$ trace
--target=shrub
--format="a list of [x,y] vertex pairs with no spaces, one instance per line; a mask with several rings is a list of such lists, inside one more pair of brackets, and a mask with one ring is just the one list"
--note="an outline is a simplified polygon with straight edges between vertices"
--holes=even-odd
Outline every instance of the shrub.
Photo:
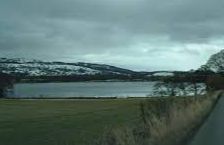
[[113,129],[106,133],[104,135],[96,144],[99,145],[177,145],[182,144],[184,139],[189,136],[193,132],[195,128],[199,126],[210,112],[214,105],[219,95],[207,95],[195,97],[173,97],[153,98],[145,101],[140,104],[140,110],[141,118],[139,122],[136,126],[119,128]]
[[6,93],[7,89],[13,86],[13,79],[14,81],[13,77],[7,74],[0,73],[0,98],[6,97]]
[[207,80],[207,85],[208,89],[207,87],[208,90],[213,90],[211,91],[216,90],[223,90],[224,88],[224,77],[220,75],[216,74],[216,75],[209,76]]

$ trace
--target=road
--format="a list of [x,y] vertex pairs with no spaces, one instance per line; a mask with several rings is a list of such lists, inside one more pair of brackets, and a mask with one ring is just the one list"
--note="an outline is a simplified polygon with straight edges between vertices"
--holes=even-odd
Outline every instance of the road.
[[224,95],[223,98],[222,96],[214,109],[212,113],[207,120],[202,126],[196,135],[190,143],[189,145],[224,145]]

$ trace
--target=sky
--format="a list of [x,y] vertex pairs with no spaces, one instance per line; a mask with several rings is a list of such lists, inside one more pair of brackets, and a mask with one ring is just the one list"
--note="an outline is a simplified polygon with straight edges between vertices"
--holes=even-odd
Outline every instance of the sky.
[[223,49],[224,45],[224,0],[0,0],[0,57],[38,59],[46,61],[86,62],[95,63],[103,63],[140,71],[171,70],[185,70],[196,69],[206,62],[211,55]]

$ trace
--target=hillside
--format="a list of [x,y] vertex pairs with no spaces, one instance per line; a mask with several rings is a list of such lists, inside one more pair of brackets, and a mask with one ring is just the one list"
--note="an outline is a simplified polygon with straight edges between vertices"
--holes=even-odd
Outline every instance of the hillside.
[[60,76],[81,75],[106,75],[110,74],[123,75],[130,75],[136,73],[133,71],[103,64],[82,63],[81,62],[75,63],[55,62],[47,62],[36,60],[29,60],[18,58],[14,59],[0,58],[0,68],[1,72],[9,74],[21,75],[30,76]]
[[217,73],[218,72],[224,72],[224,50],[221,51],[211,56],[210,58],[205,65],[204,65],[198,70],[207,71],[212,71]]
[[15,76],[19,80],[30,82],[38,82],[67,81],[80,81],[103,80],[113,81],[118,80],[124,80],[128,81],[132,80],[136,81],[141,80],[157,80],[164,77],[168,77],[172,76],[176,74],[184,74],[188,72],[168,71],[161,71],[147,72],[135,71],[114,66],[103,64],[99,64],[79,62],[75,63],[57,62],[49,62],[37,60],[31,60],[20,58],[0,58],[0,73],[4,73],[9,74]]

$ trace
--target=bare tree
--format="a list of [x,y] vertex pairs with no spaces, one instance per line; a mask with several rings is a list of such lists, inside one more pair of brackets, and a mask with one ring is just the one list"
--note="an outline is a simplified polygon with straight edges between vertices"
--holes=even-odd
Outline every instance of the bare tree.
[[180,96],[193,95],[195,96],[203,94],[205,92],[205,88],[206,88],[204,84],[198,82],[197,77],[193,77],[187,78],[185,77],[175,76],[173,77],[167,78],[161,81],[162,82],[157,82],[154,86],[154,87],[153,91],[155,96]]

